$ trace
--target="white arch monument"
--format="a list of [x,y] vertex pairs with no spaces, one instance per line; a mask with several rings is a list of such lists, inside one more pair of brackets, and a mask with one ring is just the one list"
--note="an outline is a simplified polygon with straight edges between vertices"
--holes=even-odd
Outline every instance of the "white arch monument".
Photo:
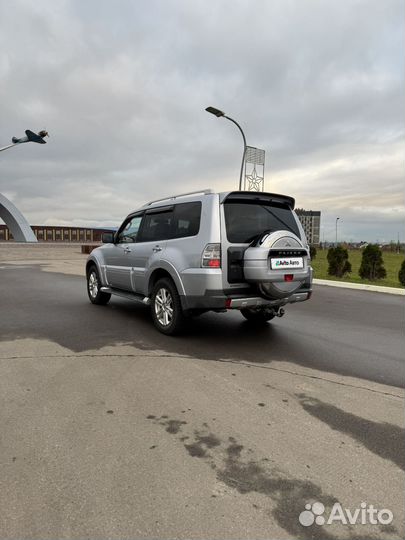
[[0,193],[0,217],[5,223],[12,234],[15,241],[20,242],[37,242],[37,239],[27,220],[12,202]]

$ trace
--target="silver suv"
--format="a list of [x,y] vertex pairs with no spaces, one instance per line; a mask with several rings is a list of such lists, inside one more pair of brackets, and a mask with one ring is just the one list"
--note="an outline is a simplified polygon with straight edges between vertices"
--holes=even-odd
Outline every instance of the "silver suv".
[[87,261],[86,268],[88,296],[93,304],[107,304],[113,294],[141,302],[149,306],[155,326],[164,334],[173,334],[179,331],[188,317],[209,311],[224,312],[229,309],[238,309],[247,320],[262,322],[284,314],[283,305],[307,300],[311,297],[312,277],[308,245],[303,229],[293,209],[295,201],[291,197],[277,194],[239,191],[218,193],[208,189],[150,202],[129,215],[115,234],[107,233],[103,235],[103,245],[93,250]]

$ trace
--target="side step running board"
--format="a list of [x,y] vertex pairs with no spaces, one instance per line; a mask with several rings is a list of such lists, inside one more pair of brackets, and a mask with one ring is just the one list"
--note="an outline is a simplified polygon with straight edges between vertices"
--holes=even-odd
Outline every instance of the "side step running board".
[[109,287],[104,286],[100,288],[101,293],[102,292],[107,293],[125,298],[129,300],[135,301],[141,303],[145,305],[150,305],[150,298],[142,295],[121,290]]

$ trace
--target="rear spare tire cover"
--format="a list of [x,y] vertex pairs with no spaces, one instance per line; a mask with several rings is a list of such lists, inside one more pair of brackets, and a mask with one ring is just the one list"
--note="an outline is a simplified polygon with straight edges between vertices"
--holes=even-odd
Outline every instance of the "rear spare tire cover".
[[[284,281],[284,274],[286,273],[279,270],[275,270],[274,279],[258,283],[259,290],[262,295],[272,299],[286,298],[292,294],[302,286],[305,281],[305,277],[302,279],[294,279],[294,281]],[[264,233],[250,249],[252,252],[255,248],[280,249],[305,249],[304,245],[296,235],[290,231],[284,230],[268,233]],[[283,275],[283,279],[278,279]],[[281,272],[283,274],[276,274]]]

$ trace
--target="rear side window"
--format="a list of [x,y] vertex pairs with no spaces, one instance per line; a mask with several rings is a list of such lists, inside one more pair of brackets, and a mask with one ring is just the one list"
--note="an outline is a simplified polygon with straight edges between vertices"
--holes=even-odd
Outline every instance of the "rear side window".
[[191,203],[183,203],[160,210],[159,209],[148,211],[145,213],[141,227],[138,242],[150,242],[175,238],[183,238],[197,235],[200,227],[201,211],[201,202],[193,202]]
[[250,202],[235,202],[229,201],[224,204],[225,217],[227,237],[229,242],[236,243],[249,243],[265,231],[289,230],[300,238],[300,234],[291,209],[286,205],[273,203],[269,204]]
[[198,234],[200,226],[201,212],[201,202],[194,202],[190,203],[185,203],[176,205],[174,211],[172,233],[171,238],[180,238],[194,236]]
[[170,210],[162,211],[155,211],[145,214],[142,224],[140,232],[139,242],[149,242],[163,240],[170,238],[173,220],[173,211],[171,207]]

